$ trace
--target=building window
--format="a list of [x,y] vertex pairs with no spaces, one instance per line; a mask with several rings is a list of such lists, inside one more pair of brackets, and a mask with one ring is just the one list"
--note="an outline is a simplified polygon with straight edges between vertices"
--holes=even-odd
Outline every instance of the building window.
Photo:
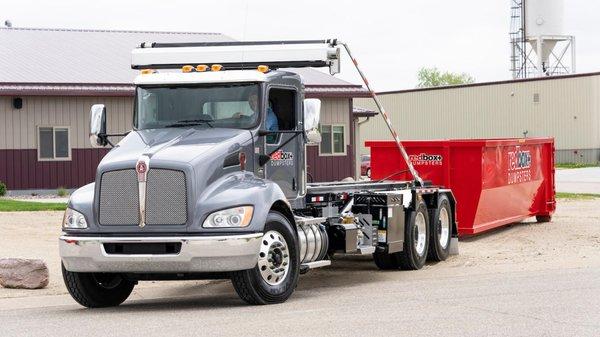
[[55,160],[71,160],[71,154],[69,138],[69,127],[58,127],[40,126],[38,129],[38,160],[44,161]]
[[322,139],[320,146],[320,155],[346,155],[345,134],[345,125],[321,125],[320,128]]

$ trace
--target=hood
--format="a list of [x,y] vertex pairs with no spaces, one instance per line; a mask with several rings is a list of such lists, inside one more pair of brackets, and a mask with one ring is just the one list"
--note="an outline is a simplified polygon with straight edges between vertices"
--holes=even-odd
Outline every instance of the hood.
[[251,134],[248,130],[196,127],[169,128],[132,131],[122,140],[104,157],[99,166],[99,172],[106,166],[112,166],[116,164],[134,163],[143,155],[149,156],[151,162],[182,162],[191,164],[216,151],[221,154],[226,154],[251,140]]

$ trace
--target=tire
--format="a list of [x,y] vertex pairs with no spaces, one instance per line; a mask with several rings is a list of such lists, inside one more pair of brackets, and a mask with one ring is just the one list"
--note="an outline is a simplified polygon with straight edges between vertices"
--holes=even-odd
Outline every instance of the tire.
[[399,268],[398,253],[394,253],[390,254],[383,252],[373,252],[373,258],[376,265],[380,270],[393,270]]
[[135,282],[123,278],[120,274],[102,273],[80,273],[67,271],[63,264],[62,269],[63,279],[69,293],[75,301],[84,306],[90,308],[97,308],[118,306],[128,298],[135,286]]
[[[233,285],[240,298],[249,304],[258,305],[281,303],[287,300],[296,288],[300,271],[300,266],[297,237],[288,219],[279,212],[271,211],[267,217],[261,249],[259,256],[259,261],[255,267],[248,270],[233,272],[230,277]],[[274,274],[271,270],[276,270],[290,266],[281,274]],[[284,244],[284,249],[276,250],[283,247],[277,244]],[[287,258],[283,252],[288,251]],[[278,279],[278,275],[283,279]]]
[[452,214],[452,209],[448,197],[441,193],[438,198],[437,208],[429,210],[430,234],[428,260],[433,261],[442,261],[446,260],[449,254],[451,235],[452,237],[452,225],[453,221]]
[[539,223],[546,223],[551,222],[552,216],[550,215],[537,215],[536,217],[536,221]]
[[400,267],[405,270],[417,270],[422,268],[426,262],[429,242],[429,230],[430,230],[428,213],[426,205],[423,201],[418,201],[418,202],[414,211],[410,211],[406,214],[404,246],[402,252],[394,253],[397,254]]

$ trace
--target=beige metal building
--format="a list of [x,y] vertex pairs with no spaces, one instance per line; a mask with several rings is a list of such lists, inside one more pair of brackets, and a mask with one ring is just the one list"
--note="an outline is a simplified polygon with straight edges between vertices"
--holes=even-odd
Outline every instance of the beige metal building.
[[[383,92],[379,96],[401,138],[409,140],[420,139],[525,137],[551,136],[555,138],[556,162],[569,162],[596,163],[600,162],[600,73],[588,73],[555,77],[472,84],[458,86]],[[369,150],[363,146],[366,140],[391,139],[385,123],[380,118],[373,118],[368,122],[361,125],[360,132],[360,154],[368,154]],[[355,106],[375,109],[372,99],[355,99]]]

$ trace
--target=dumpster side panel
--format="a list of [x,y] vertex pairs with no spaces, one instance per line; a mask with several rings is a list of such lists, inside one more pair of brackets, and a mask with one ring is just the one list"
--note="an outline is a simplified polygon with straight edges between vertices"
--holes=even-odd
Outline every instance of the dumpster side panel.
[[521,221],[528,217],[538,214],[540,210],[540,203],[536,202],[538,195],[544,195],[543,152],[543,146],[539,144],[528,144],[524,143],[516,145],[488,145],[484,148],[483,159],[483,174],[481,196],[472,228],[465,228],[464,232],[475,234],[498,226]]
[[450,159],[447,164],[450,171],[450,179],[446,181],[447,185],[453,192],[457,200],[457,217],[459,234],[466,234],[470,232],[474,224],[480,202],[483,178],[482,173],[483,162],[482,159],[482,147],[478,144],[473,144],[467,146],[456,147],[450,146]]

